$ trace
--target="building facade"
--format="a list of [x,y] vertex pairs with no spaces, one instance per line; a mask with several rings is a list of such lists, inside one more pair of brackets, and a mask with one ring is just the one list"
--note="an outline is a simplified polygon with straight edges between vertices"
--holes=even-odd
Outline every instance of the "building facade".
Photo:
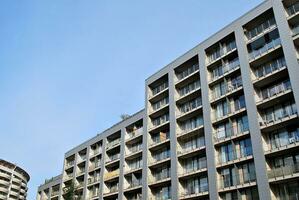
[[129,200],[147,199],[152,200],[179,199],[193,199],[228,200],[235,199],[288,200],[299,199],[299,120],[297,111],[299,107],[299,67],[298,63],[299,33],[299,0],[267,0],[204,41],[147,79],[145,95],[145,109],[70,151],[66,152],[60,187],[60,196],[63,200],[64,188],[73,180],[78,186],[78,199]]
[[21,200],[26,200],[28,187],[27,189],[27,183],[29,182],[30,178],[29,174],[24,170],[16,165],[4,160],[0,159],[0,200],[14,200],[12,199]]

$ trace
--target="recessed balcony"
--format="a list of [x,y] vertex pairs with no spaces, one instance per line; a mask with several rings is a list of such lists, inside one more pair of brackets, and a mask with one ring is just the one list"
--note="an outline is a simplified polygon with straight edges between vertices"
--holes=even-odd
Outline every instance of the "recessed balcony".
[[269,183],[270,182],[278,182],[284,181],[282,180],[288,181],[291,179],[298,178],[299,176],[299,163],[295,163],[291,165],[281,166],[283,167],[271,168],[268,172]]

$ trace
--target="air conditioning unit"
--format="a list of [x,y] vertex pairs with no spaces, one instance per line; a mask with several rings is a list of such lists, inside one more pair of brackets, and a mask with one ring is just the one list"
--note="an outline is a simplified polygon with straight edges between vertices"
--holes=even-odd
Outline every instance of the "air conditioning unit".
[[289,138],[289,143],[291,144],[296,142],[296,140],[293,136],[292,138]]

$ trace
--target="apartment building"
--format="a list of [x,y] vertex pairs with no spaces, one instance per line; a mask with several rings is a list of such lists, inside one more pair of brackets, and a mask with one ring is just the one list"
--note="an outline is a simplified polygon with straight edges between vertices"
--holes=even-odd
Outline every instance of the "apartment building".
[[29,182],[30,178],[29,174],[24,170],[18,166],[2,159],[0,159],[0,200],[26,200],[28,187],[27,189],[27,183]]
[[297,111],[299,107],[299,0],[267,0],[166,66],[146,80],[145,109],[116,125],[87,142],[66,153],[60,189],[63,200],[63,190],[72,180],[78,184],[78,199],[101,199],[136,200],[140,199],[159,200],[171,199],[190,200],[196,199],[227,200],[235,199],[288,200],[299,200],[299,120]]

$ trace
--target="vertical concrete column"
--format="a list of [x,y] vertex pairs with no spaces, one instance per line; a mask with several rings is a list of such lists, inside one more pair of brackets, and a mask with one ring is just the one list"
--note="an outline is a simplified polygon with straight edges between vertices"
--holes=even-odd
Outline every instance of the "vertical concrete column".
[[260,128],[258,121],[258,113],[255,100],[255,96],[254,89],[251,78],[251,72],[248,57],[248,52],[245,41],[245,37],[244,32],[242,27],[237,27],[235,32],[236,42],[241,69],[241,76],[242,80],[247,113],[251,140],[256,173],[257,185],[259,193],[259,198],[265,200],[270,200],[270,189],[268,181],[267,173],[266,168],[266,162],[264,154],[262,139]]
[[216,157],[215,155],[215,151],[213,139],[213,132],[211,116],[211,107],[209,97],[209,90],[207,76],[208,78],[208,73],[205,64],[206,57],[205,50],[201,48],[200,48],[198,57],[199,59],[200,80],[201,86],[202,103],[203,107],[204,132],[205,136],[206,155],[207,161],[208,176],[209,194],[209,198],[215,200],[219,198],[218,194],[217,185],[217,175],[215,159]]
[[142,187],[142,199],[145,200],[149,199],[148,195],[148,173],[150,173],[148,167],[148,151],[149,153],[148,146],[148,105],[148,85],[146,81],[145,88],[145,113],[143,119],[143,138],[142,136],[143,144],[143,148],[142,157],[143,161],[142,170],[142,178],[143,182]]
[[83,199],[87,199],[88,197],[87,191],[88,177],[89,165],[90,149],[91,148],[89,144],[86,148],[87,148],[86,153],[85,169],[84,178],[85,176],[84,181],[83,195]]
[[174,77],[175,75],[174,70],[170,69],[172,70],[168,73],[169,87],[169,110],[170,130],[170,138],[171,166],[171,186],[172,198],[170,199],[177,200],[179,196],[178,191],[179,191],[178,184],[177,163],[178,162],[177,155],[177,145],[176,126],[176,122],[175,109],[176,111],[175,105],[176,107],[175,98],[175,94]]
[[99,197],[100,200],[103,200],[103,194],[104,178],[105,165],[106,155],[106,148],[107,140],[105,136],[102,141],[102,157],[101,164],[100,179]]
[[119,182],[118,199],[118,200],[122,200],[123,198],[124,175],[124,169],[125,165],[124,161],[125,155],[125,137],[126,131],[125,127],[122,127],[121,132],[120,150],[120,165]]
[[288,70],[292,88],[295,100],[297,106],[297,110],[299,110],[299,77],[298,79],[299,73],[299,68],[298,59],[296,53],[296,48],[295,48],[293,40],[291,31],[287,20],[287,16],[286,11],[281,0],[272,0],[273,2],[273,9],[280,37],[286,63]]

